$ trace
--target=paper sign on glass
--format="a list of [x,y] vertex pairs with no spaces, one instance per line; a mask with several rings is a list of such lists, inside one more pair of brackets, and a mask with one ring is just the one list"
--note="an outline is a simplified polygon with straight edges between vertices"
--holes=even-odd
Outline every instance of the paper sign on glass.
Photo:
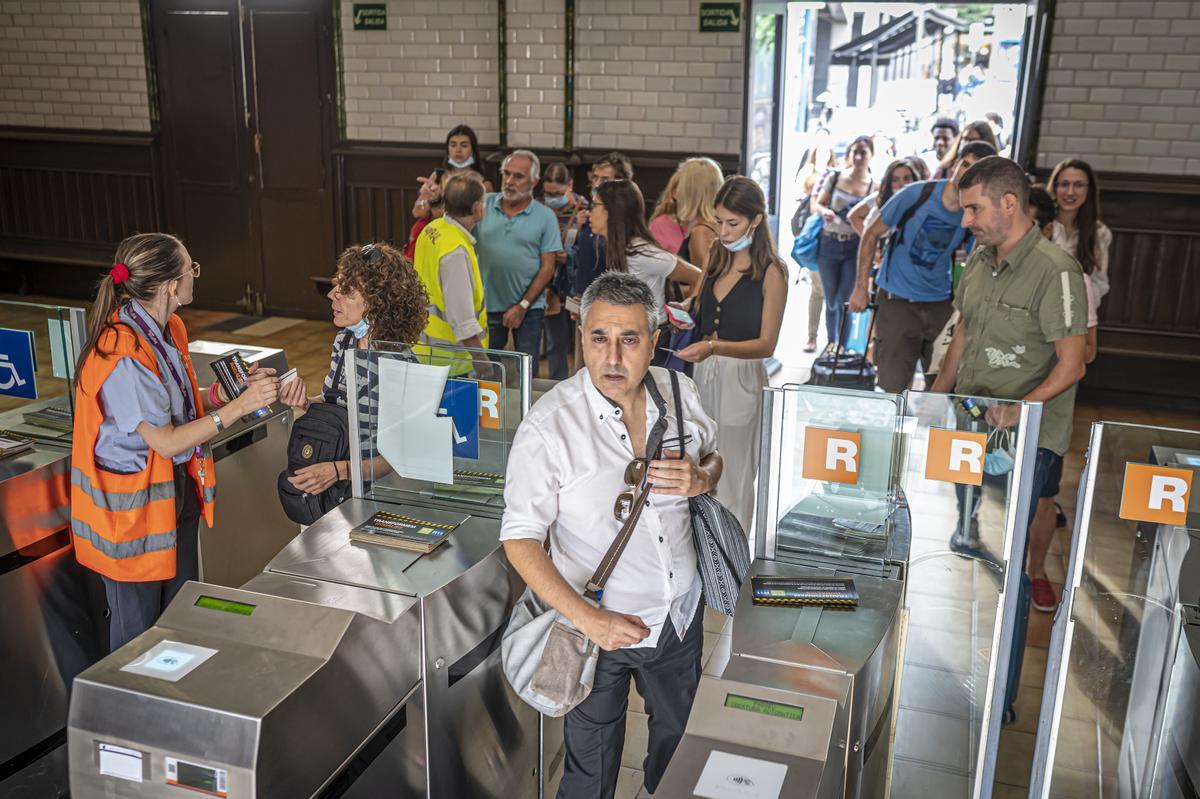
[[859,477],[859,461],[861,449],[861,438],[860,433],[809,426],[805,428],[802,473],[803,478],[827,482],[857,484]]
[[379,358],[379,398],[377,444],[378,451],[401,477],[453,484],[453,420],[448,416],[438,416],[449,371],[449,366],[435,366],[388,358]]
[[925,470],[925,479],[977,486],[982,485],[983,469],[987,438],[986,434],[930,427],[929,432]]
[[1186,525],[1187,515],[1193,478],[1193,470],[1132,463],[1127,463],[1123,485],[1119,515],[1122,519],[1180,526]]

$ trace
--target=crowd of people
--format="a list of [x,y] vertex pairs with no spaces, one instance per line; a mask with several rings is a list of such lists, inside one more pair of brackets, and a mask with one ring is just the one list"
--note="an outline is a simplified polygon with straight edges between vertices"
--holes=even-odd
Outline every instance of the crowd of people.
[[[320,393],[310,396],[302,378],[282,384],[272,369],[253,369],[240,396],[197,385],[178,308],[188,303],[201,269],[178,238],[146,233],[122,241],[97,297],[77,375],[72,525],[79,560],[105,577],[114,649],[150,626],[186,580],[197,578],[196,535],[200,517],[212,520],[216,475],[206,444],[231,421],[277,400],[305,411],[319,402],[342,408],[356,394],[368,419],[379,401],[347,386],[371,384],[368,358],[348,373],[345,353],[377,341],[400,342],[450,364],[452,375],[488,372],[487,348],[522,351],[560,382],[521,423],[509,461],[545,466],[507,484],[502,539],[511,561],[528,585],[602,648],[591,696],[566,716],[567,759],[561,796],[615,780],[628,680],[636,680],[652,717],[645,786],[653,791],[683,729],[699,675],[699,579],[688,524],[688,498],[713,491],[747,532],[753,523],[764,363],[778,348],[790,280],[768,224],[766,198],[757,183],[699,156],[682,162],[650,212],[628,157],[612,152],[593,163],[586,192],[578,193],[571,167],[519,148],[500,163],[498,192],[486,181],[474,132],[462,125],[448,133],[444,165],[422,180],[409,239],[402,247],[374,242],[343,251],[329,297],[337,333]],[[919,369],[929,390],[1043,403],[1026,562],[1034,607],[1051,611],[1058,602],[1044,569],[1078,381],[1096,352],[1096,309],[1108,288],[1109,229],[1100,221],[1097,178],[1082,160],[1059,163],[1045,187],[1034,187],[1018,164],[997,154],[999,142],[989,121],[960,126],[949,118],[934,121],[930,151],[894,160],[876,178],[873,137],[854,138],[840,159],[831,147],[813,148],[801,167],[802,212],[822,220],[812,295],[821,297],[829,347],[843,345],[847,312],[876,314],[871,352],[883,392],[913,388]],[[655,535],[637,539],[641,552],[607,586],[603,610],[580,600],[579,589],[629,513],[619,502],[611,517],[597,510],[644,479],[654,497],[638,512]],[[317,495],[350,478],[350,458],[305,466],[287,478],[294,490]],[[992,425],[1012,426],[1015,405],[996,404],[986,411]],[[815,350],[817,321],[811,305],[806,350]],[[683,390],[671,404],[671,368]]]

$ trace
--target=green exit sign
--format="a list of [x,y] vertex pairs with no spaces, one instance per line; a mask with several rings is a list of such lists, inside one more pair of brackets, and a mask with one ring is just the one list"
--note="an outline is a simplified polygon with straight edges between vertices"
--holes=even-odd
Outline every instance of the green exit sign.
[[353,8],[353,30],[387,30],[387,11],[385,3],[354,3]]
[[700,32],[729,33],[740,32],[742,17],[742,2],[700,2]]

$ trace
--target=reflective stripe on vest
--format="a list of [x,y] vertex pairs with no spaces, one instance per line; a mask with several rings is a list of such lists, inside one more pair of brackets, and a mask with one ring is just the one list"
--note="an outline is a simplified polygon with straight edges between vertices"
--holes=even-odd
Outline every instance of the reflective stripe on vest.
[[175,498],[174,481],[167,481],[151,484],[148,488],[129,492],[107,492],[92,484],[91,480],[78,467],[72,467],[71,483],[89,495],[96,507],[109,511],[127,511],[137,509],[152,501]]
[[110,541],[95,531],[86,522],[72,517],[71,528],[73,534],[86,540],[94,547],[106,556],[118,560],[131,558],[150,553],[167,551],[175,549],[177,536],[176,530],[150,534],[133,540],[116,542]]

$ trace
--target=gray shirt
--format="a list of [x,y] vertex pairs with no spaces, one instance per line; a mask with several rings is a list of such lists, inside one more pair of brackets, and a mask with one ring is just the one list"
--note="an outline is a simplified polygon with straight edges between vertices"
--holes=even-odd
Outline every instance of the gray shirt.
[[[186,380],[186,371],[178,350],[150,315],[134,300],[119,310],[118,317],[142,339],[141,345],[154,353],[162,379],[131,357],[122,357],[101,386],[99,397],[104,416],[95,445],[95,460],[98,467],[107,471],[129,473],[142,471],[146,465],[149,446],[136,429],[143,420],[158,428],[168,423],[178,426],[189,422],[183,395],[158,348],[144,340],[145,333],[133,321],[132,314],[137,315],[164,349],[178,375]],[[192,457],[192,449],[173,457],[174,464],[185,464]]]

